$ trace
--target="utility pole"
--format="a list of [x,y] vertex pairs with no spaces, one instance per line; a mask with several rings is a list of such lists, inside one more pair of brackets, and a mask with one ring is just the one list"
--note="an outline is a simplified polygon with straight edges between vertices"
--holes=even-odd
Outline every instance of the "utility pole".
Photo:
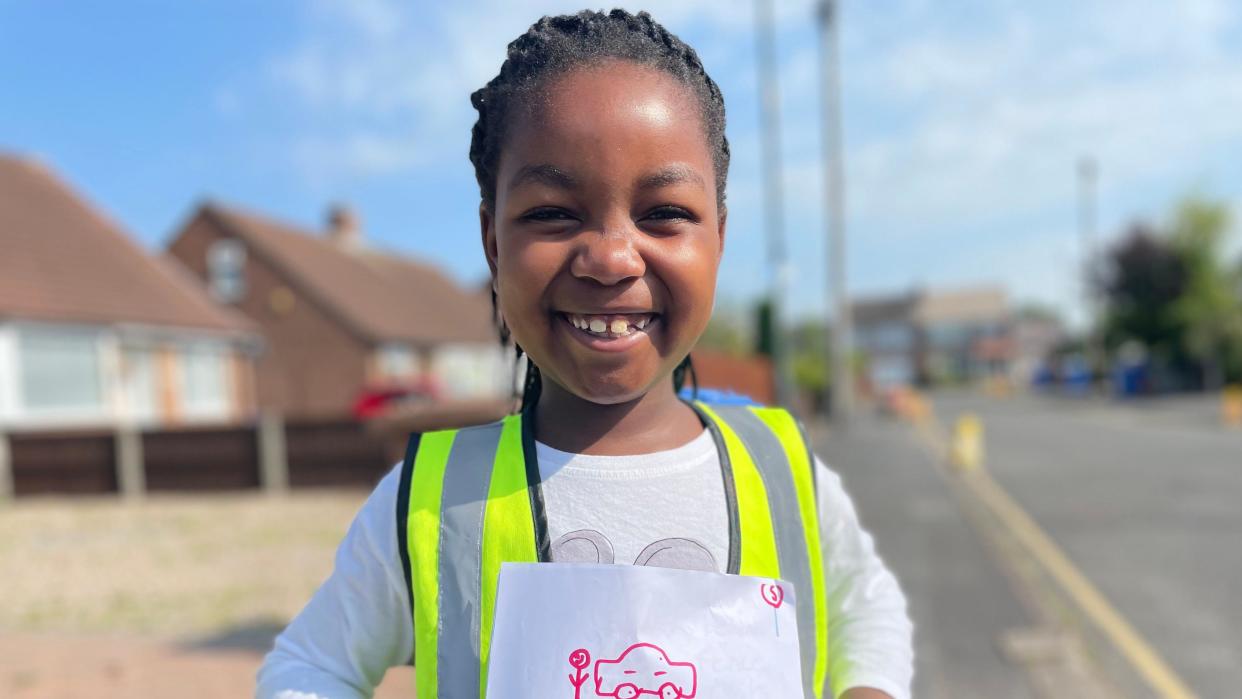
[[852,346],[852,317],[846,289],[846,256],[844,196],[844,163],[842,147],[842,121],[840,100],[839,41],[839,0],[820,0],[819,8],[822,82],[823,137],[826,195],[826,228],[828,239],[828,308],[835,308],[833,328],[831,333],[832,373],[832,416],[834,421],[845,424],[853,411],[854,383],[851,364]]
[[777,404],[792,408],[793,394],[786,327],[785,304],[790,273],[787,257],[784,228],[783,177],[781,150],[779,88],[772,0],[756,0],[756,47],[760,96],[760,119],[762,135],[761,151],[765,197],[764,208],[770,279],[769,295],[772,349]]
[[1084,155],[1079,161],[1077,166],[1078,182],[1078,218],[1082,259],[1084,313],[1086,317],[1085,350],[1092,383],[1094,386],[1096,370],[1104,370],[1105,359],[1101,350],[1098,330],[1096,326],[1098,321],[1091,274],[1093,268],[1094,242],[1096,231],[1096,208],[1098,173],[1098,165],[1094,158]]

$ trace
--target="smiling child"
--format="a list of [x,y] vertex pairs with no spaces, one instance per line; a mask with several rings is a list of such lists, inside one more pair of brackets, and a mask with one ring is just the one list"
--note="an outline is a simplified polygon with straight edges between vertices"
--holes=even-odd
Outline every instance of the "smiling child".
[[726,233],[725,183],[729,162],[723,98],[693,50],[646,15],[618,11],[543,18],[512,43],[498,76],[471,97],[479,114],[469,151],[480,188],[479,221],[502,331],[530,360],[521,413],[492,425],[415,436],[405,462],[386,477],[363,506],[339,550],[333,574],[278,639],[259,673],[258,697],[369,697],[388,667],[415,661],[419,698],[479,696],[484,677],[499,564],[505,561],[620,563],[786,578],[797,584],[806,697],[908,698],[912,671],[911,627],[899,585],[879,559],[837,477],[809,453],[799,428],[783,410],[696,405],[678,398],[692,349],[709,321]]

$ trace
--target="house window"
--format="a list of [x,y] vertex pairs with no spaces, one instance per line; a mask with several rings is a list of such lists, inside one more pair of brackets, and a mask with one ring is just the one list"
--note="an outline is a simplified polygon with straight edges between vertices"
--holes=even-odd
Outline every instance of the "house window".
[[240,241],[233,239],[222,239],[213,243],[208,250],[207,263],[210,289],[215,298],[226,303],[237,302],[243,298],[246,292],[246,288],[244,272],[246,263],[246,249]]
[[99,350],[95,334],[68,331],[34,330],[22,329],[18,334],[21,395],[21,403],[29,410],[90,410],[103,408],[103,392],[101,382]]
[[123,347],[121,358],[121,384],[128,416],[137,420],[147,422],[155,421],[158,416],[156,381],[156,361],[155,352],[149,347]]
[[227,416],[229,408],[229,388],[226,354],[215,348],[189,348],[181,354],[180,393],[185,413],[188,417],[199,417],[206,418]]
[[401,344],[388,344],[380,347],[378,351],[378,365],[379,375],[385,379],[406,379],[414,377],[417,372],[417,365],[415,353],[409,346]]

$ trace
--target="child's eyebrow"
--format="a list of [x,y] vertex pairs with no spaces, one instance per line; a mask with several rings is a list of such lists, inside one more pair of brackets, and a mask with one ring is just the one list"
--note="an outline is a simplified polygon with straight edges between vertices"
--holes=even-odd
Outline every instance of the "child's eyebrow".
[[638,182],[638,189],[656,189],[672,185],[687,183],[695,184],[702,188],[706,188],[706,184],[702,176],[694,169],[686,165],[678,164],[668,166],[657,171],[644,176]]
[[518,170],[510,181],[510,188],[515,189],[522,185],[529,183],[537,183],[554,188],[571,190],[577,188],[577,180],[570,174],[550,164],[542,163],[541,164],[525,165]]

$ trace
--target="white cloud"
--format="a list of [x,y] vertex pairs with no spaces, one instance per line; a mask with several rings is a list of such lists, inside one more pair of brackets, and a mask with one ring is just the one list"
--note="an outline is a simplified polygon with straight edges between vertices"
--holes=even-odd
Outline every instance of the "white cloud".
[[[1081,154],[1092,154],[1101,162],[1103,198],[1128,207],[1141,192],[1177,196],[1195,177],[1213,177],[1212,163],[1225,148],[1242,154],[1242,83],[1237,10],[1226,0],[1136,0],[1125,3],[937,3],[915,0],[878,4],[846,0],[843,18],[849,229],[880,251],[920,243],[926,251],[947,232],[976,231],[975,250],[991,250],[999,231],[1022,236],[1031,251],[1057,245],[1050,221],[1062,213],[1072,229],[1074,165]],[[580,10],[580,0],[530,4],[496,0],[415,5],[393,0],[321,0],[310,6],[301,38],[272,58],[266,77],[298,116],[290,155],[309,178],[383,176],[462,160],[474,115],[467,95],[496,73],[508,43],[541,14]],[[734,236],[760,222],[752,65],[752,0],[688,0],[651,6],[653,14],[697,47],[728,95],[735,160],[730,197]],[[781,42],[787,214],[794,259],[818,260],[822,200],[818,52],[813,0],[777,2]],[[943,258],[887,259],[889,276],[914,281],[933,267],[937,279],[995,266],[1009,270],[1043,298],[1073,279],[1020,271],[1029,254],[995,249],[968,266]],[[823,283],[819,264],[797,275],[807,298],[819,298]],[[763,255],[754,235],[738,259],[736,270]],[[876,261],[853,259],[865,269]]]

